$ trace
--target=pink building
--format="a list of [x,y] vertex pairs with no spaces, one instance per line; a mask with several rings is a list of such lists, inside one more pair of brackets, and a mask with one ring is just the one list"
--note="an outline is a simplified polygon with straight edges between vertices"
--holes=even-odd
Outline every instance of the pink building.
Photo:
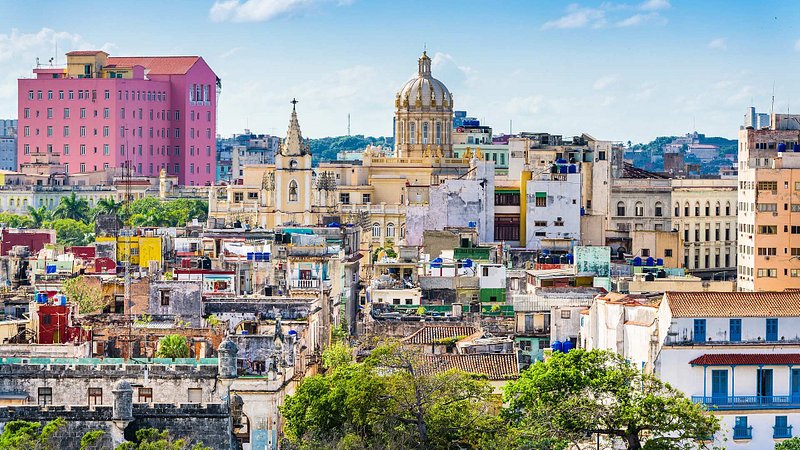
[[208,185],[215,180],[216,90],[220,80],[202,58],[197,56],[153,57],[110,57],[103,51],[74,51],[67,54],[67,68],[34,68],[34,79],[18,79],[18,158],[20,164],[30,162],[34,155],[58,155],[69,173],[90,172],[122,167],[129,163],[132,176],[158,176],[162,168],[169,175],[176,175],[182,185]]

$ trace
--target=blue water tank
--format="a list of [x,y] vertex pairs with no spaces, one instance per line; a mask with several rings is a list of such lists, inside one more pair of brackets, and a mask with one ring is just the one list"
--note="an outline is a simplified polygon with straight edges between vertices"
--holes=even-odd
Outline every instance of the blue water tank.
[[800,144],[798,143],[794,143],[793,147],[793,151],[796,152],[800,152]]
[[563,352],[566,353],[573,349],[574,349],[574,344],[570,341],[564,341],[563,346]]
[[664,260],[662,258],[658,258],[656,261],[656,265],[659,266],[663,266],[664,264]]
[[339,228],[340,226],[341,225],[337,222],[332,222],[327,225],[328,228]]
[[570,264],[572,264],[574,262],[574,258],[573,255],[568,253],[569,254],[566,254],[567,263]]
[[566,174],[568,170],[568,166],[566,165],[560,165],[559,168],[559,173],[562,174]]
[[60,306],[66,306],[67,302],[67,298],[66,295],[62,294],[57,294],[55,297],[56,304]]
[[291,336],[296,336],[297,334],[298,333],[294,330],[289,330],[287,334]]
[[470,259],[468,258],[464,261],[463,266],[463,267],[467,268],[473,266],[473,261]]
[[555,341],[551,344],[551,348],[553,352],[562,352],[563,350],[563,346],[561,342],[559,341]]
[[568,166],[568,172],[571,173],[577,173],[577,166],[573,164],[572,164]]
[[431,268],[441,268],[442,266],[442,262],[443,262],[442,258],[438,257],[433,260],[432,260],[430,264]]
[[636,266],[640,266],[642,265],[642,261],[641,257],[638,257],[638,256],[633,259],[633,265]]
[[785,152],[787,147],[785,143],[779,143],[778,146],[778,152]]
[[645,265],[648,266],[653,266],[655,262],[654,258],[650,257],[647,257]]
[[47,303],[47,294],[42,292],[39,292],[35,294],[35,299],[36,303],[41,304],[43,304]]
[[550,251],[546,249],[545,249],[540,252],[544,255],[549,255]]
[[580,216],[584,216],[585,214],[585,209],[586,208],[582,207],[580,209]]
[[254,260],[254,252],[248,252],[247,255],[247,260],[250,261]]
[[468,227],[472,228],[476,228],[477,226],[477,222],[475,221],[472,221],[468,222]]
[[555,162],[557,163],[555,164],[566,164],[567,162],[567,160],[562,158],[558,158]]

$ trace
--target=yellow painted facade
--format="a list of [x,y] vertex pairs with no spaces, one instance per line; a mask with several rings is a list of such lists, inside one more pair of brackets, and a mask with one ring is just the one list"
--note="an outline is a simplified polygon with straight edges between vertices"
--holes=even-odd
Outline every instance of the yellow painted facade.
[[163,263],[163,258],[162,241],[161,237],[129,236],[121,236],[117,237],[97,237],[96,242],[114,242],[116,239],[116,253],[117,261],[126,261],[130,255],[130,265],[142,267],[149,267],[150,261],[157,261],[161,266]]

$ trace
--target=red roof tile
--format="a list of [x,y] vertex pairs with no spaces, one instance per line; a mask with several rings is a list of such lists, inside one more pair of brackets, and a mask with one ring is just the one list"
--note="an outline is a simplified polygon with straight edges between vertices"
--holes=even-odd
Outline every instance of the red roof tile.
[[122,67],[132,67],[136,65],[142,66],[149,71],[149,74],[158,75],[167,75],[184,74],[201,58],[197,56],[151,56],[147,57],[108,57],[108,64],[115,64]]
[[673,317],[800,317],[800,291],[784,291],[782,292],[667,292],[665,296]]
[[424,326],[402,340],[405,344],[412,344],[421,345],[441,343],[442,339],[448,339],[458,337],[466,337],[472,335],[478,331],[476,327],[472,326],[433,325],[426,325]]
[[516,355],[511,353],[482,353],[478,354],[452,354],[424,355],[420,373],[428,375],[444,372],[451,369],[457,369],[465,372],[483,375],[492,381],[514,379],[519,377],[519,368]]
[[691,360],[689,364],[696,365],[800,365],[800,354],[789,354],[772,353],[768,354],[707,354]]

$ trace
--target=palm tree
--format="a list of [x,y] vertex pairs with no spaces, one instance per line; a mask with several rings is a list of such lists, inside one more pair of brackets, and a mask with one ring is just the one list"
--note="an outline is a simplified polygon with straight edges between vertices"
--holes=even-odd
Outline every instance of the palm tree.
[[111,196],[106,198],[102,198],[96,203],[95,209],[97,214],[106,214],[113,215],[118,213],[122,206],[122,202],[116,202]]
[[49,210],[46,206],[42,205],[38,208],[34,208],[30,206],[27,207],[29,216],[31,221],[31,226],[34,228],[40,228],[44,222],[52,220],[53,216],[53,212]]
[[89,206],[86,199],[77,197],[77,196],[74,192],[68,197],[63,197],[54,212],[54,218],[71,219],[78,221],[86,222],[89,218]]
[[166,358],[184,358],[189,357],[189,348],[185,336],[173,334],[171,335],[167,335],[159,340],[156,355],[157,357]]

